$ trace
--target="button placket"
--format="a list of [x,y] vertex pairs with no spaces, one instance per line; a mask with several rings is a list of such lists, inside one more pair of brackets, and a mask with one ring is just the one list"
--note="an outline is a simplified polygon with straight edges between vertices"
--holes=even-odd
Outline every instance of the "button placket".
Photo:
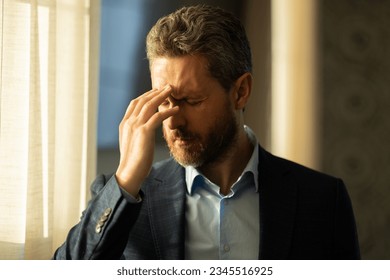
[[221,259],[225,259],[229,258],[231,247],[230,249],[229,240],[228,227],[229,227],[227,218],[229,205],[229,197],[223,197],[220,202],[220,242],[219,246],[220,250],[220,257]]

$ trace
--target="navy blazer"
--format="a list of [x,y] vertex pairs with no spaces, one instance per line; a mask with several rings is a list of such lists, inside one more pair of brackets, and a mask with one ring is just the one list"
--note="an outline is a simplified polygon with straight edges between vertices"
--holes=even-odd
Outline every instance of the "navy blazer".
[[[185,210],[186,188],[184,168],[172,159],[169,159],[154,165],[149,175],[142,185],[141,192],[142,202],[135,204],[128,203],[122,195],[114,176],[108,177],[102,175],[97,177],[91,187],[92,197],[78,224],[70,230],[66,241],[54,254],[53,259],[184,259],[185,225]],[[355,221],[351,203],[345,186],[341,180],[307,168],[287,160],[276,157],[259,147],[259,166],[260,236],[259,259],[359,259],[360,255]]]

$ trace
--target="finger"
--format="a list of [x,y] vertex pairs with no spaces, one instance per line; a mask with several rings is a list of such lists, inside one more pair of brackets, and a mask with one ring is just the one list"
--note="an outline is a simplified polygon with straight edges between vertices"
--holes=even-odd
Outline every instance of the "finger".
[[[146,93],[135,99],[133,103],[133,107],[128,114],[125,115],[125,119],[126,118],[133,114],[136,116],[138,116],[142,110],[146,107],[148,109],[150,108],[152,113],[154,109],[153,107],[155,103],[155,102],[160,103],[157,106],[163,102],[170,94],[172,92],[172,88],[168,85],[161,89],[153,89]],[[156,100],[152,102],[156,97],[158,98]]]
[[177,106],[164,110],[156,112],[155,114],[150,117],[146,124],[148,126],[153,129],[155,129],[161,125],[164,120],[172,116],[173,116],[179,112],[179,108],[180,107]]
[[131,114],[140,112],[138,111],[140,110],[136,110],[136,108],[141,107],[142,109],[142,105],[140,105],[140,101],[142,104],[142,99],[155,93],[159,90],[157,89],[153,89],[136,98],[132,100],[129,104],[127,108],[124,116],[123,119],[127,119]]
[[135,110],[134,113],[135,115],[136,113],[142,121],[147,122],[151,116],[155,114],[158,110],[158,107],[169,97],[172,92],[172,87],[168,86],[164,88],[164,89],[149,96],[143,100],[143,105],[139,104],[138,108],[141,111],[137,114]]

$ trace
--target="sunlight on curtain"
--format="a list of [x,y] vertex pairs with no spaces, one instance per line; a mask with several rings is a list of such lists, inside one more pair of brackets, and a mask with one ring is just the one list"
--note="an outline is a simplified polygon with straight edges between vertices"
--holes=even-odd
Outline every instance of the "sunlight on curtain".
[[317,80],[317,46],[316,29],[318,20],[317,15],[317,6],[316,1],[308,0],[293,1],[287,0],[273,0],[271,5],[272,31],[272,97],[271,120],[272,124],[271,135],[271,152],[314,168],[319,168],[319,154],[318,150],[320,138],[319,133],[319,98]]
[[0,107],[0,259],[46,259],[51,257],[54,251],[65,239],[67,232],[78,220],[87,200],[88,187],[95,175],[96,125],[97,92],[98,24],[99,0],[2,0],[0,5],[1,15]]

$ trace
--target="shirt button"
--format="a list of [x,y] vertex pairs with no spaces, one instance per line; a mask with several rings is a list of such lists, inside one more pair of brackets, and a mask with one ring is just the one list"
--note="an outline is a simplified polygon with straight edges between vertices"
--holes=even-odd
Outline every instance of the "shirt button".
[[227,244],[224,245],[224,250],[225,252],[229,252],[230,250],[230,246]]

